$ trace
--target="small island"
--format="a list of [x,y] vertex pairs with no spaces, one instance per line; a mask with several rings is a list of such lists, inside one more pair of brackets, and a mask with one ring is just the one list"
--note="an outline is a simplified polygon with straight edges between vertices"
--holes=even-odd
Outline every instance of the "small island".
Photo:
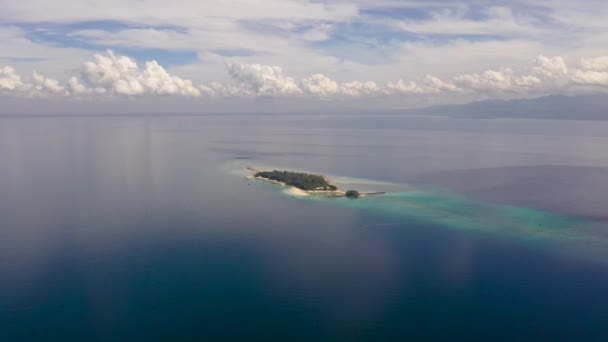
[[278,182],[288,186],[292,186],[305,191],[330,191],[334,192],[339,190],[336,186],[329,183],[323,176],[311,174],[285,171],[279,171],[276,170],[272,171],[262,171],[258,172],[253,176],[255,177]]
[[384,194],[386,192],[369,192],[361,193],[356,190],[342,190],[328,181],[325,176],[300,172],[284,171],[273,170],[271,171],[265,171],[257,170],[248,166],[247,169],[254,172],[252,178],[275,183],[285,186],[291,187],[289,193],[294,196],[307,196],[310,194],[327,194],[327,196],[332,198],[343,197],[354,199],[361,197]]

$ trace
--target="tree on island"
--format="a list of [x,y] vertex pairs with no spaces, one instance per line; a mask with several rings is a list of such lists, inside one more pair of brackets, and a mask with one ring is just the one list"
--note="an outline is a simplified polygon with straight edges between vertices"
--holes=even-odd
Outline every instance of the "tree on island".
[[360,197],[360,193],[358,191],[354,190],[348,190],[347,192],[346,190],[345,196],[349,198],[356,198]]
[[337,187],[327,182],[327,181],[323,176],[311,174],[294,172],[273,170],[275,171],[263,171],[255,173],[255,177],[259,177],[285,183],[286,185],[293,186],[302,190],[309,191],[336,191]]

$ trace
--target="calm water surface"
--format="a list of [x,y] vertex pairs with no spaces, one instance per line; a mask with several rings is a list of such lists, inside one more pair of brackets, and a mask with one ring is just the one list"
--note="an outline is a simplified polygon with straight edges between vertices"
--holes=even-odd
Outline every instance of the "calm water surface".
[[177,339],[378,340],[414,338],[432,340],[608,340],[608,260],[581,258],[492,232],[496,222],[486,218],[480,223],[489,229],[454,229],[429,216],[405,216],[364,206],[295,199],[285,195],[273,185],[248,182],[233,172],[235,165],[266,165],[389,182],[402,190],[411,187],[443,189],[465,196],[476,203],[527,207],[594,222],[595,236],[603,234],[608,206],[608,123],[540,120],[479,120],[384,116],[320,116],[230,115],[194,117],[110,117],[0,118],[0,341],[40,340],[173,340]]

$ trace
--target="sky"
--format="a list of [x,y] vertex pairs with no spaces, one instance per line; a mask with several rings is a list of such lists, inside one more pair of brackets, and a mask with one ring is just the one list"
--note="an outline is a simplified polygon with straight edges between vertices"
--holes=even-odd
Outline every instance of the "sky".
[[380,106],[402,108],[488,99],[529,98],[555,94],[575,95],[607,92],[608,86],[608,0],[487,1],[395,0],[324,1],[298,0],[108,0],[104,1],[90,0],[0,0],[0,98],[9,108],[25,106],[33,110],[46,103],[82,108],[99,108],[100,104],[117,105],[127,103],[135,108],[144,102],[167,109],[212,110],[263,110],[271,106],[284,108]]

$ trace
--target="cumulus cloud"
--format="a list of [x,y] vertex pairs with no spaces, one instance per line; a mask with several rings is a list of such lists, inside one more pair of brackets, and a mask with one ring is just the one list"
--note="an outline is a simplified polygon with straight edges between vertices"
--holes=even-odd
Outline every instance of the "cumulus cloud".
[[455,91],[459,90],[457,86],[453,84],[445,82],[438,78],[433,76],[428,75],[424,78],[423,83],[425,88],[430,90],[431,93],[436,93],[444,91]]
[[14,68],[7,66],[0,69],[0,90],[7,90],[11,91],[18,90],[23,87],[23,83],[20,76],[16,74]]
[[[0,29],[3,45],[2,57],[6,60],[31,59],[28,64],[57,75],[90,52],[82,45],[169,52],[182,55],[184,61],[198,55],[204,62],[196,65],[195,73],[182,73],[183,77],[207,82],[206,87],[194,86],[203,94],[222,95],[208,84],[213,80],[225,80],[218,70],[224,71],[224,63],[240,63],[278,65],[298,76],[294,83],[301,88],[300,76],[320,73],[337,80],[354,80],[363,84],[370,79],[382,84],[381,93],[387,81],[397,82],[401,76],[406,83],[415,79],[420,87],[420,78],[428,73],[452,83],[452,75],[476,73],[480,75],[487,69],[502,71],[506,66],[516,70],[527,65],[525,59],[543,52],[564,56],[568,62],[581,55],[603,54],[608,37],[605,18],[608,8],[606,1],[592,0],[576,3],[560,0],[548,0],[537,6],[531,6],[523,0],[474,2],[437,0],[419,1],[371,0],[345,1],[311,0],[239,0],[236,7],[232,1],[208,0],[201,3],[194,0],[179,0],[166,7],[166,1],[156,0],[137,1],[131,0],[94,1],[96,7],[92,10],[89,2],[55,1],[50,9],[44,0],[3,1],[0,18],[4,24]],[[510,86],[521,88],[543,88],[542,76],[516,72],[519,78],[512,79]],[[135,95],[157,94],[150,90],[138,88],[138,83],[121,80],[118,85],[123,92]],[[403,42],[393,36],[401,30],[413,33],[417,39]],[[173,73],[195,68],[195,63],[171,67],[168,71]],[[334,95],[364,94],[346,86]],[[417,15],[394,15],[408,12]],[[81,25],[89,22],[99,23],[95,25]],[[140,67],[145,68],[144,61],[139,61]],[[572,68],[568,75],[573,75],[576,69]],[[258,95],[250,90],[248,96]],[[60,38],[62,44],[53,44]],[[95,89],[86,89],[94,95]],[[87,84],[78,77],[81,85]]]
[[244,95],[279,96],[300,94],[302,92],[295,82],[293,78],[285,76],[281,67],[277,66],[269,66],[257,64],[231,64],[228,71],[233,80],[237,81],[244,92]]
[[375,82],[369,81],[364,82],[356,81],[340,83],[323,74],[315,73],[297,81],[293,78],[285,75],[281,67],[255,64],[231,64],[229,68],[229,75],[238,83],[234,85],[229,85],[214,83],[209,87],[201,84],[201,89],[205,89],[205,92],[227,96],[309,96],[323,98],[351,96],[356,97],[380,93],[380,88]]
[[388,82],[386,85],[385,94],[437,94],[443,91],[457,91],[458,87],[453,84],[445,82],[434,76],[427,75],[421,82],[405,81],[401,79],[395,82]]
[[82,86],[94,93],[104,94],[133,95],[151,94],[156,95],[172,95],[197,96],[201,95],[200,89],[194,86],[193,82],[170,74],[155,61],[146,62],[143,70],[139,68],[135,60],[128,57],[115,55],[112,51],[107,51],[106,54],[94,54],[94,60],[84,63],[80,75],[82,83],[78,79],[70,81],[78,94],[86,92]]
[[341,93],[345,95],[357,97],[368,95],[374,95],[380,93],[380,88],[375,82],[371,81],[364,82],[356,81],[344,83],[340,86]]
[[455,77],[454,81],[458,86],[467,89],[486,91],[491,90],[508,90],[512,88],[513,82],[512,69],[505,69],[503,70],[487,70],[481,73],[466,74]]
[[547,79],[558,79],[567,75],[569,70],[565,61],[562,57],[558,56],[552,57],[548,57],[541,55],[536,58],[536,65],[532,69],[534,74]]
[[84,63],[78,73],[62,82],[36,72],[28,79],[22,79],[11,66],[0,68],[0,92],[26,96],[69,96],[84,97],[117,95],[122,96],[147,96],[230,97],[253,97],[257,96],[290,97],[317,99],[341,99],[380,96],[414,96],[425,97],[456,94],[470,98],[494,96],[499,97],[518,95],[522,96],[552,94],[563,92],[574,93],[608,85],[608,57],[582,58],[577,66],[570,68],[565,59],[559,56],[550,57],[538,56],[527,68],[513,69],[507,67],[443,78],[430,75],[413,80],[402,79],[386,82],[382,87],[372,81],[355,80],[341,83],[322,73],[315,73],[300,79],[291,78],[280,66],[239,63],[227,65],[227,73],[234,82],[222,83],[215,82],[195,85],[193,81],[171,74],[156,61],[145,62],[141,68],[133,58],[114,54],[111,50],[101,54],[95,54],[92,60]]
[[210,97],[212,97],[216,95],[216,93],[213,88],[208,86],[204,84],[200,84],[199,87],[198,87],[201,93]]
[[68,81],[67,89],[68,88],[69,89],[69,93],[74,95],[78,95],[85,94],[87,91],[87,87],[81,83],[81,81],[76,77],[71,77]]
[[301,88],[306,94],[319,97],[326,98],[334,96],[343,97],[356,97],[376,95],[381,93],[381,89],[374,81],[352,81],[344,83],[340,83],[323,74],[317,73],[309,76],[301,80]]
[[576,70],[572,78],[573,82],[578,85],[595,86],[608,86],[608,56],[604,57],[590,58],[589,59],[583,58],[580,63],[580,69]]
[[25,96],[36,96],[59,95],[69,95],[59,81],[45,76],[39,73],[34,71],[29,82],[23,81],[21,77],[16,73],[14,68],[6,66],[0,69],[0,91],[4,91],[6,93],[17,94]]
[[589,71],[591,70],[585,71],[579,70],[573,75],[573,80],[576,84],[580,85],[599,86],[608,86],[608,72]]
[[386,84],[386,88],[385,92],[388,94],[419,94],[423,92],[421,87],[416,83],[412,81],[405,81],[401,79],[395,82],[389,82]]
[[112,51],[108,51],[106,55],[94,54],[94,61],[85,62],[82,67],[80,75],[81,78],[87,86],[91,87],[94,92],[99,93],[112,93],[124,95],[136,95],[145,92],[138,79],[139,71],[135,61],[125,56],[116,56]]
[[173,95],[196,96],[200,96],[200,91],[198,88],[194,87],[192,81],[182,79],[176,76],[171,75],[161,66],[155,61],[146,62],[146,66],[142,76],[142,82],[145,88],[154,94],[163,95]]
[[608,56],[603,56],[605,57],[587,58],[582,58],[580,62],[580,64],[581,68],[587,71],[598,71],[600,72],[608,70]]
[[568,76],[569,72],[568,66],[563,58],[559,56],[551,57],[540,55],[535,60],[534,65],[527,70],[516,71],[510,68],[505,68],[498,70],[491,69],[480,73],[465,74],[457,76],[453,79],[454,83],[463,89],[468,90],[488,92],[511,92],[520,93],[535,90],[552,90],[556,87],[566,87],[569,82]]
[[308,77],[304,78],[301,83],[304,90],[309,94],[317,95],[322,96],[327,96],[332,95],[338,93],[340,89],[338,83],[334,81],[328,77],[322,74],[313,74]]
[[32,82],[30,90],[37,94],[45,95],[48,94],[62,94],[66,95],[64,86],[61,85],[59,81],[44,76],[44,75],[34,72],[32,76]]

